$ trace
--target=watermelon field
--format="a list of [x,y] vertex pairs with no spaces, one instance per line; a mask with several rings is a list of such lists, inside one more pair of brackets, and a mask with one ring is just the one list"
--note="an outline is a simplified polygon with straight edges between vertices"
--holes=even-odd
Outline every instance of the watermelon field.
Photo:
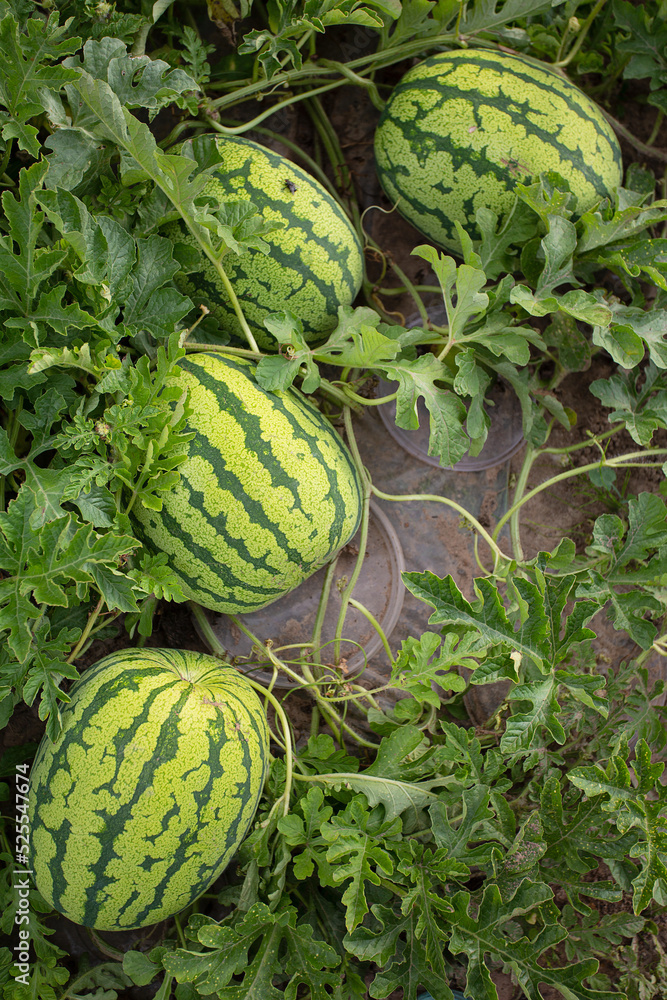
[[0,0],[0,1000],[666,1000],[667,989],[667,0]]

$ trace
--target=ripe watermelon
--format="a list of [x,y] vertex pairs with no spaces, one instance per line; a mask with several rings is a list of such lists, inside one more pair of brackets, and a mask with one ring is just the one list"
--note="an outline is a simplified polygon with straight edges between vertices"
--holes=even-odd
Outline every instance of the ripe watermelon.
[[434,54],[408,72],[392,93],[381,116],[375,136],[376,167],[383,189],[402,215],[422,233],[446,249],[461,252],[454,222],[458,221],[476,237],[475,212],[486,206],[500,217],[512,207],[516,183],[526,183],[541,172],[557,171],[568,181],[581,214],[621,183],[621,150],[614,134],[598,107],[570,81],[546,65],[532,59],[491,50],[471,49]]
[[62,713],[63,729],[55,743],[44,736],[31,771],[30,815],[32,863],[36,885],[47,902],[74,922],[102,930],[117,930],[147,926],[177,913],[204,892],[226,867],[252,823],[263,787],[268,759],[268,727],[260,700],[242,675],[213,657],[194,652],[164,649],[126,649],[109,655],[87,669],[71,690],[71,700]]
[[331,559],[355,534],[360,519],[363,488],[351,455],[327,419],[298,390],[267,392],[254,381],[254,362],[215,354],[193,354],[179,361],[180,376],[171,383],[190,388],[193,411],[187,430],[196,432],[182,467],[180,485],[166,496],[161,512],[134,506],[137,534],[150,548],[167,553],[187,597],[210,609],[228,613],[255,612],[291,590]]
[[[211,178],[203,193],[220,200],[253,202],[265,221],[285,222],[285,227],[263,237],[270,247],[268,256],[253,248],[239,256],[230,251],[222,263],[260,348],[277,350],[277,341],[269,335],[263,321],[271,313],[287,310],[302,319],[306,340],[321,340],[336,327],[338,306],[351,304],[360,290],[363,276],[363,256],[359,239],[339,203],[305,170],[276,153],[243,138],[202,136],[186,142],[180,151],[192,157],[203,166],[211,158],[207,152],[214,141],[222,162],[209,169]],[[199,254],[200,266],[193,272],[176,276],[176,285],[198,305],[204,303],[230,335],[245,340],[240,325],[215,268],[203,254]],[[183,224],[172,224],[163,230],[174,242],[196,247],[195,240]]]

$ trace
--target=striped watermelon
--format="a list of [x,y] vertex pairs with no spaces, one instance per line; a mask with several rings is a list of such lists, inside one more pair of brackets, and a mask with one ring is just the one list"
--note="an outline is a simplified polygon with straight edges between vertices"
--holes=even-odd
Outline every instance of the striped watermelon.
[[[202,136],[186,142],[182,150],[203,165],[213,140],[223,161],[211,169],[211,179],[203,193],[220,200],[253,202],[265,221],[285,222],[285,227],[263,237],[270,246],[269,256],[251,248],[239,256],[230,251],[222,263],[260,347],[277,351],[277,342],[268,334],[263,321],[270,313],[287,310],[302,320],[307,341],[321,339],[335,328],[339,305],[350,305],[360,290],[363,276],[363,257],[359,239],[339,203],[311,175],[287,159],[251,141],[241,138]],[[176,277],[177,286],[198,305],[204,302],[228,333],[245,341],[238,319],[211,262],[201,253],[199,269]],[[183,225],[172,224],[164,231],[173,241],[195,246],[195,240]]]
[[622,180],[620,148],[612,130],[596,105],[565,77],[536,60],[486,49],[439,53],[418,64],[405,75],[392,94],[380,118],[375,139],[376,166],[381,185],[400,213],[426,236],[444,248],[461,252],[454,222],[458,221],[475,237],[475,210],[486,206],[501,217],[513,206],[515,184],[527,182],[541,172],[557,171],[568,181],[581,214],[602,197],[609,196]]
[[267,392],[254,381],[254,362],[215,354],[193,354],[179,361],[180,375],[170,383],[190,388],[193,412],[187,429],[196,432],[182,467],[180,485],[166,496],[162,511],[134,507],[137,534],[150,548],[167,553],[187,596],[207,608],[228,613],[256,611],[290,591],[327,562],[355,534],[360,520],[362,489],[360,479],[346,446],[326,418],[298,391]]
[[261,703],[245,678],[213,657],[194,652],[163,649],[127,649],[109,655],[87,669],[71,690],[71,702],[62,710],[63,730],[54,744],[44,736],[31,771],[30,815],[32,863],[36,885],[47,902],[74,922],[102,930],[117,930],[147,926],[179,912],[206,890],[228,864],[252,823],[263,786],[268,760],[268,727]]

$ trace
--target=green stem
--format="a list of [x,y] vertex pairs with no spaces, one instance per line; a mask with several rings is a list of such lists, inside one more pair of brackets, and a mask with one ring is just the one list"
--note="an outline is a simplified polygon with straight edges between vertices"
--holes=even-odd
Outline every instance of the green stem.
[[226,649],[224,648],[215,634],[202,607],[193,601],[188,601],[188,607],[196,622],[202,637],[213,654],[228,662],[229,660],[229,655]]
[[213,264],[223,284],[244,334],[254,355],[261,356],[261,352],[251,331],[241,307],[233,287],[225,271],[220,260],[211,252],[206,247],[199,238],[194,227],[190,226],[186,218],[189,228],[200,244]]
[[368,80],[355,73],[345,64],[336,61],[324,59],[320,59],[319,64],[323,66],[329,66],[339,72],[344,76],[352,83],[367,90],[371,102],[377,110],[383,111],[386,103],[381,97],[376,85],[372,80]]
[[176,927],[178,937],[182,948],[187,948],[187,944],[181,924],[177,914],[173,917]]
[[[334,661],[337,665],[340,661],[340,646],[348,605],[362,569],[366,553],[368,537],[370,492],[366,491],[363,503],[360,534],[359,539],[359,551],[354,568],[347,584],[341,593],[341,605],[336,626],[334,638]],[[350,414],[348,409],[345,414]]]
[[589,15],[581,27],[574,43],[567,56],[559,61],[555,62],[553,65],[559,68],[567,66],[578,53],[596,16],[605,5],[608,0],[597,0],[597,2]]
[[104,598],[100,597],[95,607],[89,616],[86,625],[78,642],[71,653],[66,662],[71,664],[76,660],[89,637],[95,623],[101,611],[104,604]]
[[[405,273],[391,257],[389,260],[390,267],[403,283],[411,296],[419,313],[425,327],[428,327],[429,319],[427,311],[423,301],[417,291],[416,288]],[[378,244],[369,236],[364,231],[364,237],[367,244],[382,253],[382,251]]]
[[196,135],[206,130],[206,126],[203,121],[201,125],[190,118],[178,122],[166,137],[158,142],[158,146],[164,150],[168,150],[172,147],[183,132],[189,130],[194,130]]
[[383,405],[397,398],[398,394],[398,391],[376,399],[370,399],[361,396],[356,393],[350,388],[346,387],[344,391],[349,398],[354,401],[362,404],[365,406],[378,406]]
[[498,568],[500,562],[512,562],[511,558],[503,553],[494,539],[474,516],[468,510],[449,498],[442,496],[430,494],[417,494],[395,495],[385,493],[377,488],[373,483],[371,486],[372,492],[381,499],[393,502],[424,501],[431,501],[445,504],[458,512],[465,518],[487,543],[495,556],[494,565],[494,573]]
[[315,738],[318,734],[319,730],[320,716],[320,712],[318,706],[314,705],[312,710],[310,732],[311,738]]
[[[359,408],[358,403],[351,399],[347,392],[338,388],[338,387],[327,380],[323,379],[322,380],[318,390],[340,405],[342,409],[352,409],[358,412]],[[318,360],[322,363],[330,363],[330,358],[323,361],[315,352],[313,356],[316,361]]]
[[667,164],[667,153],[648,145],[637,138],[623,125],[600,105],[599,109],[611,125],[615,132],[628,141],[636,150],[650,158],[652,158]]
[[[528,478],[534,462],[536,451],[530,444],[527,444],[523,462],[517,481],[514,496],[514,503],[523,496],[527,485]],[[513,551],[515,557],[518,561],[522,561],[524,557],[520,539],[519,507],[517,508],[510,522],[510,532]]]
[[348,597],[348,603],[362,613],[373,627],[379,636],[392,668],[394,665],[394,661],[387,638],[380,624],[370,611],[362,604],[354,598]]
[[124,952],[117,949],[107,943],[93,928],[89,927],[86,930],[88,935],[91,939],[97,949],[109,957],[118,961],[122,961],[124,957]]
[[146,44],[150,30],[152,26],[151,22],[146,22],[138,29],[131,51],[131,55],[135,57],[144,55],[145,53]]
[[311,637],[313,652],[320,656],[321,639],[321,635],[336,567],[338,561],[336,557],[329,565],[326,570],[325,577],[321,591]]
[[288,815],[290,808],[290,800],[293,777],[293,756],[291,732],[287,717],[278,699],[265,687],[258,682],[246,676],[246,680],[260,695],[271,703],[283,729],[285,756],[284,760],[286,772],[284,789],[281,798],[283,802],[283,814]]
[[568,454],[571,452],[595,445],[610,438],[624,428],[620,425],[610,430],[596,435],[575,444],[559,448],[555,448],[549,447],[540,449],[539,453],[556,455],[563,454]]
[[493,574],[486,567],[482,561],[479,551],[479,534],[475,531],[473,542],[473,554],[477,565],[485,577]]
[[[228,97],[223,97],[211,102],[211,107],[218,109],[255,98],[264,90],[277,91],[283,86],[293,86],[297,84],[305,86],[315,83],[323,76],[331,76],[331,68],[307,62],[300,70],[293,70],[275,74],[272,78],[253,81],[242,87],[238,86],[239,81],[225,81],[218,84],[210,84],[208,89],[229,89],[234,92]],[[404,43],[384,52],[367,54],[345,64],[350,72],[369,66],[371,70],[375,62],[375,69],[386,68],[414,55],[418,55],[426,50],[456,41],[456,36],[450,33]],[[345,78],[336,82],[336,86],[345,84],[349,81]]]
[[341,595],[341,605],[335,633],[334,650],[334,659],[338,664],[340,656],[340,640],[347,609],[348,601],[352,594],[362,568],[366,550],[368,534],[370,493],[372,488],[372,483],[361,458],[353,428],[350,410],[346,407],[343,413],[345,427],[348,443],[361,481],[364,485],[364,493],[359,552],[350,580]]
[[[227,135],[240,135],[254,128],[268,117],[283,109],[307,98],[329,92],[345,84],[348,81],[344,78],[339,80],[326,84],[312,90],[300,92],[288,98],[273,105],[264,112],[249,121],[234,127],[224,126],[210,118],[206,117],[207,122],[217,131]],[[213,106],[219,102],[212,102]]]
[[665,114],[662,109],[658,109],[652,131],[649,137],[646,141],[646,146],[653,146],[659,133]]
[[248,348],[242,348],[225,345],[194,342],[187,340],[183,345],[187,352],[214,352],[236,354],[240,356],[249,358],[256,359],[257,353]]
[[13,151],[14,139],[10,138],[7,143],[6,148],[2,157],[0,161],[0,176],[2,176],[5,172],[11,157],[12,151]]
[[603,467],[620,468],[637,467],[642,468],[661,467],[662,463],[655,463],[636,461],[643,458],[667,454],[667,448],[657,449],[635,452],[613,458],[606,458],[572,469],[563,472],[539,485],[528,492],[505,513],[496,526],[494,534],[496,540],[505,523],[513,516],[516,511],[536,495],[562,481]]
[[[377,288],[377,294],[384,296],[394,296],[402,295],[409,291],[408,287],[399,285],[399,286],[392,288]],[[442,292],[441,286],[423,285],[416,285],[412,285],[412,289],[417,292],[438,294]]]

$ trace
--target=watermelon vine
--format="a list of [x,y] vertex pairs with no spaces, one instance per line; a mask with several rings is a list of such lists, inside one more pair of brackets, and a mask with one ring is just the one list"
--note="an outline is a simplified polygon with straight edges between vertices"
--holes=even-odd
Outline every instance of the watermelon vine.
[[[667,995],[666,687],[667,623],[667,187],[667,17],[658,0],[229,0],[219,3],[0,0],[0,590],[1,826],[0,989],[5,1000],[260,998],[266,1000],[460,999],[656,1000]],[[370,558],[375,503],[409,539],[421,510],[432,534],[468,539],[471,575],[427,559],[403,573],[407,625],[393,632],[358,586]],[[492,451],[496,387],[516,401],[524,443],[494,510],[442,480],[443,470]],[[424,432],[422,488],[407,490],[384,480],[373,437],[391,405],[398,432]],[[244,616],[305,586],[321,578],[307,629],[283,639]],[[573,534],[536,545],[535,511],[545,498],[590,510]],[[620,651],[612,663],[600,656],[596,634],[608,629]],[[157,660],[168,670],[163,716],[155,709]],[[210,671],[204,696],[187,671],[200,659]],[[596,400],[596,424],[582,429],[576,411]],[[358,642],[348,622],[355,612],[372,638]],[[212,677],[232,679],[219,699]],[[96,689],[110,663],[119,676]],[[246,642],[234,655],[224,634]],[[194,702],[204,715],[184,725]],[[228,817],[212,834],[211,814]]]

